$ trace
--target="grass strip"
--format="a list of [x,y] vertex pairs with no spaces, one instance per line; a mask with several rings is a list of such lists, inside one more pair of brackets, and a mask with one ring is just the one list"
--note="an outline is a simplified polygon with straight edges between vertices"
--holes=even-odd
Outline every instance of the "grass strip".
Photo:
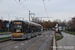
[[66,31],[62,31],[73,35],[75,35],[75,32]]
[[9,34],[11,34],[11,32],[0,32],[0,35]]
[[12,38],[10,37],[2,37],[4,38],[0,38],[0,40],[4,40]]
[[56,40],[62,38],[62,36],[55,36],[55,38]]

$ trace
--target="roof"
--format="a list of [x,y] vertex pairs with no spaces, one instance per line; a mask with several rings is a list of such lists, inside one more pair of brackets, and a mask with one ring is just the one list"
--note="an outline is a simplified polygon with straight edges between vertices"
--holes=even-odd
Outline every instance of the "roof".
[[30,21],[24,20],[15,20],[12,22],[17,21],[22,21],[26,23],[33,24],[34,25],[41,26],[41,25]]

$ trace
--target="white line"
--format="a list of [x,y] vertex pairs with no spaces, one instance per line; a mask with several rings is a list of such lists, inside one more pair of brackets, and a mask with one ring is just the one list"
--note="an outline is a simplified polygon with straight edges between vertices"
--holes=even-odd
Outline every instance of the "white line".
[[32,46],[41,39],[43,38],[41,38],[39,39],[33,43],[32,43],[25,48],[24,48],[21,50],[26,50]]
[[43,35],[39,36],[42,37],[43,37]]
[[52,38],[52,35],[51,36]]
[[15,46],[15,48],[18,48],[18,46]]
[[27,41],[24,43],[29,43]]
[[48,35],[45,36],[48,37]]
[[47,38],[40,48],[39,50],[44,50],[44,49],[47,44],[47,43],[49,40],[51,36],[51,33],[48,37],[48,35],[44,36],[47,37]]
[[25,45],[23,43],[20,45]]
[[[53,46],[57,47],[56,46],[55,36],[53,32]],[[53,48],[53,50],[56,50],[56,48]]]

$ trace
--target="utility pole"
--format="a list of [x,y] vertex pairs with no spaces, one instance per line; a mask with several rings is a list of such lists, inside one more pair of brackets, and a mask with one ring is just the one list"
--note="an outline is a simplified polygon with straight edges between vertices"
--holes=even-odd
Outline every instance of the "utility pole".
[[24,21],[24,18],[23,19]]
[[29,11],[29,22],[30,20],[30,9]]
[[29,22],[30,20],[30,15],[33,15],[34,17],[35,13],[31,13],[29,9]]
[[3,17],[1,16],[2,21],[3,19]]

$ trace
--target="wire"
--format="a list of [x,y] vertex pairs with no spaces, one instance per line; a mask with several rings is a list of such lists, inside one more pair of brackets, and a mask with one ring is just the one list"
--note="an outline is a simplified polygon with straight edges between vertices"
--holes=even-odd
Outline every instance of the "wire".
[[44,0],[43,0],[43,4],[45,9],[45,11],[48,18],[48,15],[47,10],[45,5]]
[[28,12],[29,10],[24,4],[24,6],[20,3],[19,3],[15,0],[14,1],[16,2],[20,5],[25,9],[26,9],[26,7]]
[[20,3],[25,6],[28,10],[30,10],[26,5],[21,2]]

